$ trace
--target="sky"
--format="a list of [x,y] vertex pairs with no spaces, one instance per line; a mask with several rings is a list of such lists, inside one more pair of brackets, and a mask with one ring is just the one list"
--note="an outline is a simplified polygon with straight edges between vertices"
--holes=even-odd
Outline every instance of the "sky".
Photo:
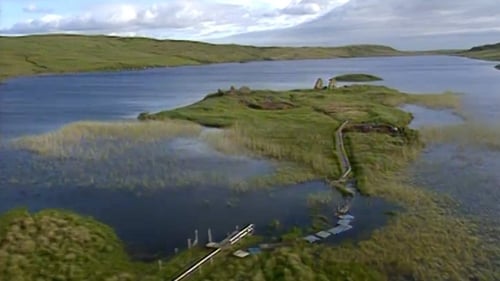
[[401,49],[426,49],[463,48],[485,43],[500,42],[500,0],[315,0],[132,0],[0,0],[0,35],[19,35],[49,33],[103,34],[125,36],[143,36],[164,39],[182,39],[224,43],[237,43],[259,45],[289,45],[293,46],[322,45],[327,46],[365,43],[390,45]]

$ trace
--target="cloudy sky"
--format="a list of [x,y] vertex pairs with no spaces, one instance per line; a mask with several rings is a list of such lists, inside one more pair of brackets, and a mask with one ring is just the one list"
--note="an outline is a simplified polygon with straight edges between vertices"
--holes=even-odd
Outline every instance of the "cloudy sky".
[[160,38],[196,40],[264,45],[339,45],[359,43],[369,43],[386,44],[405,49],[448,48],[462,48],[484,43],[500,42],[500,0],[313,0],[108,0],[0,0],[0,35],[20,35],[38,33],[62,33],[107,34],[129,36],[144,36]]

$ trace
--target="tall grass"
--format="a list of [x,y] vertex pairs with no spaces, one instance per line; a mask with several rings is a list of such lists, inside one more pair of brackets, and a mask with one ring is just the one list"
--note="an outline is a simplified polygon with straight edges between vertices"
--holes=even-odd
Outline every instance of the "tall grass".
[[463,124],[440,127],[429,127],[421,129],[422,135],[425,141],[430,144],[435,143],[449,142],[461,145],[471,146],[469,145],[486,147],[486,148],[494,150],[500,150],[500,125],[489,125],[478,123],[472,123],[468,122]]
[[[112,140],[125,147],[130,144],[135,143],[151,142],[174,137],[193,136],[197,136],[201,131],[201,126],[185,121],[176,121],[172,120],[167,122],[157,122],[153,121],[147,122],[78,122],[67,125],[56,131],[40,135],[22,137],[13,141],[15,148],[28,150],[43,155],[61,157],[70,156],[79,150],[86,149],[91,155],[92,151],[84,147],[87,143],[93,145],[96,153],[98,154],[102,151],[96,141],[103,140]],[[114,149],[119,149],[117,145]],[[113,146],[108,148],[112,150]]]
[[[220,143],[237,143],[228,151],[236,151],[241,147],[258,155],[282,161],[290,161],[326,179],[338,177],[340,173],[334,150],[333,135],[335,129],[349,116],[350,123],[387,123],[404,128],[401,135],[393,135],[377,133],[347,133],[345,144],[360,189],[364,194],[382,197],[403,206],[404,210],[392,219],[388,226],[376,231],[370,238],[355,245],[344,245],[332,248],[321,246],[308,246],[298,243],[268,255],[242,261],[232,260],[222,268],[215,267],[195,280],[223,280],[237,276],[242,279],[250,278],[247,273],[259,272],[257,280],[296,280],[297,276],[302,276],[303,280],[322,280],[332,272],[319,266],[324,263],[329,268],[348,266],[350,274],[361,268],[372,270],[372,279],[366,278],[361,280],[463,280],[470,277],[482,280],[494,280],[498,276],[490,249],[497,247],[480,242],[477,226],[469,220],[459,217],[448,209],[448,204],[441,196],[408,184],[400,173],[420,152],[423,146],[416,132],[405,128],[410,121],[410,116],[393,107],[406,103],[417,104],[433,108],[449,108],[460,110],[460,98],[450,93],[439,95],[408,95],[383,87],[361,85],[315,93],[311,91],[272,92],[283,99],[292,99],[297,108],[281,111],[258,111],[246,108],[238,102],[238,96],[222,96],[203,101],[185,108],[157,114],[157,118],[176,118],[223,124],[231,127],[228,134],[224,135]],[[250,93],[257,99],[264,97],[269,93],[259,91]],[[312,197],[313,203],[318,201],[316,197]]]
[[460,113],[462,109],[461,98],[459,94],[451,92],[445,92],[441,94],[428,94],[408,95],[406,101],[408,103],[412,104],[419,105],[433,109],[452,109],[455,113]]

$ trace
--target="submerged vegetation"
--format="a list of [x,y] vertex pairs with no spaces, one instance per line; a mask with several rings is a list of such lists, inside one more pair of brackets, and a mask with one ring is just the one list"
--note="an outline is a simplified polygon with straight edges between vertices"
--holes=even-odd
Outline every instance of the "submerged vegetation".
[[[124,147],[129,146],[135,143],[144,143],[157,141],[175,137],[191,137],[199,135],[201,131],[201,127],[190,122],[174,121],[169,122],[151,122],[147,123],[133,122],[77,122],[63,127],[57,131],[39,135],[22,137],[14,141],[14,146],[19,149],[25,149],[41,155],[63,158],[64,157],[85,156],[83,152],[78,150],[87,144],[94,143],[96,151],[100,149],[99,141],[112,140],[125,140],[119,143]],[[87,152],[90,149],[86,147]]]
[[[0,176],[0,183],[15,186],[66,187],[84,186],[123,189],[151,189],[172,188],[203,185],[222,185],[240,190],[248,188],[247,180],[256,181],[251,179],[258,174],[265,175],[272,172],[274,168],[272,163],[246,157],[229,156],[216,151],[203,141],[215,133],[203,131],[201,126],[194,123],[180,120],[171,120],[167,122],[79,122],[68,125],[54,132],[32,136],[28,136],[13,140],[12,148],[32,152],[11,159],[10,164],[3,167],[9,176],[7,178]],[[7,157],[9,149],[4,149],[1,153]],[[284,168],[279,170],[285,172]]]
[[344,82],[366,82],[379,81],[383,80],[383,79],[374,75],[358,73],[354,74],[350,74],[340,75],[333,78],[337,81]]
[[[355,123],[379,123],[401,128],[400,134],[396,135],[374,133],[362,134],[361,143],[378,148],[377,153],[372,153],[375,158],[374,162],[379,162],[378,157],[382,154],[391,155],[408,147],[419,147],[415,132],[406,127],[412,119],[411,115],[396,108],[398,105],[409,103],[423,103],[431,105],[452,107],[456,106],[455,96],[449,94],[434,95],[435,99],[430,95],[410,95],[382,86],[355,85],[331,90],[299,90],[279,92],[267,91],[253,91],[249,93],[229,93],[222,95],[210,95],[202,101],[187,107],[150,115],[147,119],[158,120],[181,119],[190,120],[204,125],[218,127],[231,127],[223,133],[213,136],[211,142],[217,147],[226,147],[230,150],[237,151],[239,147],[258,155],[299,165],[302,169],[293,174],[294,180],[298,182],[310,180],[312,176],[321,179],[337,179],[341,173],[334,145],[334,131],[346,120]],[[266,109],[249,106],[249,104],[282,103],[293,104],[293,108],[277,109],[273,107]],[[362,188],[363,193],[368,193],[368,188]]]
[[[310,177],[311,171],[320,178],[330,179],[340,176],[340,168],[334,153],[334,130],[345,120],[362,124],[387,124],[399,128],[399,133],[393,134],[374,132],[349,132],[345,134],[346,144],[360,191],[365,194],[382,197],[402,205],[406,210],[391,218],[389,225],[375,232],[371,238],[356,245],[345,244],[331,248],[322,246],[307,246],[297,242],[282,250],[250,259],[225,261],[224,271],[213,267],[195,280],[222,280],[238,278],[254,280],[295,280],[299,274],[303,280],[326,280],[330,278],[332,268],[342,268],[345,275],[340,280],[429,280],[462,280],[466,279],[495,280],[499,274],[496,263],[489,258],[494,254],[491,245],[487,247],[478,240],[476,226],[468,220],[457,217],[453,212],[447,210],[446,200],[440,200],[436,195],[408,184],[399,176],[399,172],[418,155],[422,147],[416,132],[407,128],[411,118],[410,114],[401,111],[396,107],[407,102],[438,108],[459,108],[458,97],[449,93],[441,95],[409,95],[380,86],[357,85],[351,87],[320,91],[299,90],[283,92],[257,91],[247,94],[232,94],[212,96],[187,107],[150,115],[148,119],[184,119],[211,126],[228,128],[221,142],[238,144],[247,151],[278,160],[291,162],[303,167]],[[258,104],[277,100],[292,103],[295,107],[283,110],[263,109],[248,106],[248,101]],[[323,203],[314,194],[309,200],[311,204]],[[295,174],[295,179],[300,181],[300,174]],[[357,272],[367,275],[356,276]]]
[[500,151],[500,126],[496,125],[491,126],[483,124],[473,123],[467,123],[442,127],[438,127],[424,128],[422,131],[422,135],[427,143],[443,143],[441,142],[453,143],[465,146],[481,146],[493,150]]
[[[423,280],[499,280],[498,264],[492,259],[496,246],[482,244],[477,235],[477,226],[447,209],[447,201],[434,194],[406,183],[400,173],[421,150],[422,144],[417,132],[407,127],[412,119],[411,114],[402,111],[397,107],[409,103],[419,104],[439,108],[458,108],[457,97],[451,94],[433,95],[411,95],[381,86],[357,85],[327,90],[253,91],[212,95],[190,106],[146,116],[145,126],[157,126],[159,119],[169,124],[174,119],[188,120],[203,125],[226,128],[223,133],[204,135],[205,139],[219,150],[234,154],[247,153],[274,159],[287,164],[279,176],[274,175],[264,181],[283,182],[299,182],[315,179],[334,180],[342,173],[335,152],[335,131],[346,119],[355,124],[381,124],[398,129],[390,132],[364,130],[350,130],[345,133],[345,143],[359,189],[364,194],[382,197],[403,206],[401,212],[391,218],[387,226],[374,232],[369,239],[353,244],[347,243],[329,247],[322,245],[309,245],[299,239],[288,238],[286,247],[244,259],[236,259],[227,254],[216,258],[213,265],[208,265],[198,274],[191,276],[191,280]],[[180,255],[159,269],[154,264],[138,264],[115,258],[108,259],[117,263],[101,270],[89,265],[84,269],[113,280],[156,280],[169,278],[184,265],[188,264],[184,258],[196,260],[196,250],[194,256]],[[35,264],[27,269],[30,274],[38,274],[44,268],[50,276],[61,274],[63,280],[68,278],[57,268],[45,268]],[[318,193],[309,197],[309,204],[319,206],[333,200]],[[0,239],[6,235],[2,229],[12,229],[12,223],[0,222]],[[59,136],[40,139],[42,143],[58,143]],[[60,245],[54,244],[54,251],[64,251],[68,245],[58,240]],[[0,247],[6,243],[17,249],[17,238],[0,243]],[[81,253],[91,257],[95,251],[92,245]],[[13,275],[24,267],[16,266],[8,272]],[[294,105],[286,108],[274,107],[273,103]],[[117,257],[122,255],[119,248],[114,248]],[[108,235],[109,241],[116,241],[114,236]]]

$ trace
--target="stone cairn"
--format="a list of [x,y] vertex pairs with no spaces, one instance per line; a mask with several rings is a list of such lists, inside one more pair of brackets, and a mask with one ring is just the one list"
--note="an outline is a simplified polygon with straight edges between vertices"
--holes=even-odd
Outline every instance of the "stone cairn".
[[314,86],[314,89],[317,90],[322,90],[323,88],[323,80],[320,78],[318,78]]
[[328,90],[331,90],[335,88],[336,81],[335,78],[331,78],[330,80],[329,78]]

